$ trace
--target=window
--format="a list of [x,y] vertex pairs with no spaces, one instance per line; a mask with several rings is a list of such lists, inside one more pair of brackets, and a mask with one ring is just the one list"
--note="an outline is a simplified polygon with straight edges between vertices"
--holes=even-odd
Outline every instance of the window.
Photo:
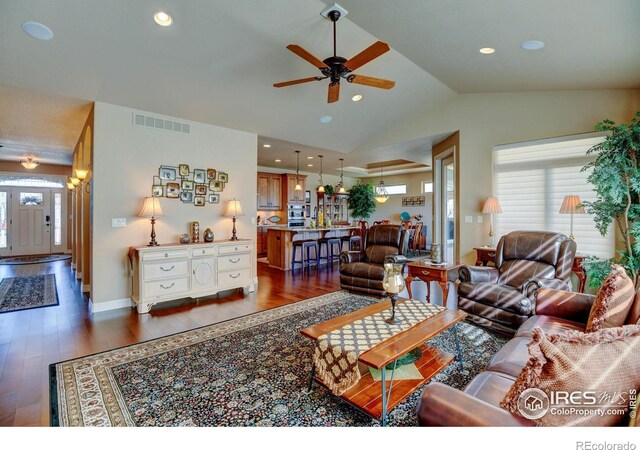
[[[494,146],[495,194],[501,204],[504,213],[495,215],[497,237],[518,229],[556,231],[569,235],[570,231],[570,215],[560,214],[559,211],[565,195],[579,195],[582,201],[590,201],[595,199],[595,193],[586,180],[590,173],[581,171],[582,167],[594,157],[585,155],[588,149],[602,141],[602,137],[585,137],[576,136],[503,146]],[[586,215],[574,215],[574,234],[579,253],[608,259],[614,255],[614,234],[612,226],[603,238],[595,227],[592,216]]]
[[[407,192],[407,186],[406,184],[402,184],[400,185],[386,185],[385,187],[388,195],[395,195],[406,194]],[[376,194],[380,194],[380,190],[376,187]]]
[[53,176],[49,176],[31,175],[27,176],[23,175],[18,175],[4,174],[0,176],[0,186],[34,187],[43,188],[62,188],[66,187],[64,183],[64,178]]
[[430,182],[423,182],[423,193],[432,193],[433,191],[433,183],[429,181]]
[[20,206],[39,206],[43,204],[43,194],[39,193],[21,192],[20,195]]
[[62,197],[61,193],[54,193],[54,245],[58,246],[62,245],[62,224],[61,220],[62,212]]
[[7,240],[8,210],[8,205],[7,192],[0,192],[0,248],[7,248],[8,244]]

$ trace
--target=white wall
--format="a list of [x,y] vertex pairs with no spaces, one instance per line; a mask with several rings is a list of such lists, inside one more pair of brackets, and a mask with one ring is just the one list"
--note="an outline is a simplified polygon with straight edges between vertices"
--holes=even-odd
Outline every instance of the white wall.
[[[131,280],[129,276],[127,254],[128,246],[144,246],[149,240],[150,220],[137,217],[145,196],[150,196],[153,179],[161,165],[189,164],[191,168],[213,168],[227,172],[229,179],[219,205],[206,204],[204,208],[182,203],[179,199],[162,198],[161,202],[165,217],[159,218],[156,227],[159,243],[178,243],[178,235],[189,231],[190,222],[199,220],[201,230],[211,226],[217,240],[231,237],[232,222],[230,218],[223,217],[226,201],[235,198],[241,201],[245,216],[237,218],[238,237],[255,239],[256,194],[257,148],[257,135],[191,121],[191,134],[184,134],[132,126],[132,109],[103,103],[95,103],[93,188],[93,272],[91,299],[95,303],[128,298],[131,294]],[[127,218],[127,228],[111,228],[111,218]]]
[[[474,94],[460,94],[447,104],[418,116],[376,136],[356,151],[365,151],[369,149],[443,133],[460,131],[460,216],[462,220],[460,227],[460,253],[462,262],[473,263],[475,259],[473,247],[485,243],[489,230],[488,216],[480,225],[476,221],[484,200],[492,194],[492,146],[496,145],[593,131],[594,124],[606,118],[628,122],[636,111],[640,110],[640,89],[625,90],[565,91]],[[474,222],[470,224],[464,223],[464,215],[473,215]]]

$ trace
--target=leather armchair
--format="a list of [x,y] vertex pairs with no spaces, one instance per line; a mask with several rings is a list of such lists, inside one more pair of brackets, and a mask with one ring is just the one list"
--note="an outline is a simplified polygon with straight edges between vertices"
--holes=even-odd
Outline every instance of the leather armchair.
[[382,286],[382,281],[384,277],[384,262],[406,263],[407,241],[405,229],[398,225],[373,225],[365,234],[363,251],[342,251],[340,257],[340,287],[349,291],[384,297],[385,292]]
[[576,249],[576,243],[560,233],[529,231],[514,231],[501,238],[496,250],[496,268],[467,266],[460,268],[459,275],[461,283],[458,287],[458,302],[459,308],[469,313],[473,322],[493,329],[511,334],[535,312],[535,293],[542,288],[570,290],[570,273]]

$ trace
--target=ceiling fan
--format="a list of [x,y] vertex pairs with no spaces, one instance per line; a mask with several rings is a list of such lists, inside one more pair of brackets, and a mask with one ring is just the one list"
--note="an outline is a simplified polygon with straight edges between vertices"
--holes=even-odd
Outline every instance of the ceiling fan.
[[286,47],[291,51],[319,69],[323,75],[282,82],[273,84],[274,87],[278,88],[315,81],[319,81],[329,78],[330,82],[328,90],[328,103],[333,103],[339,101],[340,85],[340,80],[344,78],[347,82],[389,90],[396,85],[394,81],[354,74],[353,71],[370,62],[390,50],[389,45],[379,40],[349,60],[336,54],[336,23],[342,15],[340,10],[335,5],[327,11],[325,16],[333,22],[333,56],[322,61],[298,45],[292,44]]

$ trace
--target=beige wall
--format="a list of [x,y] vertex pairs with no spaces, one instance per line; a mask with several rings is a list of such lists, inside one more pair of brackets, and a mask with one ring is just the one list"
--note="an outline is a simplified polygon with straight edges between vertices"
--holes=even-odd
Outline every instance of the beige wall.
[[473,247],[484,243],[488,234],[489,221],[487,216],[481,225],[477,223],[483,201],[492,194],[492,145],[502,144],[592,131],[594,124],[606,118],[616,121],[629,121],[633,114],[640,109],[640,90],[566,91],[475,94],[460,94],[448,103],[380,134],[361,147],[359,151],[428,136],[460,130],[460,216],[473,215],[473,223],[460,223],[460,259],[468,264],[474,261]]
[[[162,198],[161,203],[165,216],[158,219],[156,227],[157,239],[160,243],[176,243],[180,234],[189,231],[190,222],[199,221],[202,230],[211,226],[217,240],[231,237],[231,218],[222,217],[227,201],[236,198],[241,202],[245,216],[237,218],[238,237],[255,239],[257,148],[257,135],[191,121],[191,134],[185,134],[132,126],[132,109],[97,102],[95,108],[93,178],[93,256],[92,301],[96,303],[128,298],[131,294],[131,280],[129,276],[127,254],[128,247],[145,245],[149,241],[150,219],[137,217],[145,196],[150,196],[153,179],[161,165],[189,164],[191,168],[213,168],[228,172],[230,180],[221,196],[221,204],[202,207],[182,203],[179,199]],[[111,228],[111,218],[126,218],[126,228]]]
[[[387,219],[396,224],[400,224],[400,213],[404,211],[408,212],[412,216],[423,213],[424,217],[422,220],[428,228],[428,233],[431,234],[432,212],[432,193],[422,193],[422,186],[423,182],[432,180],[432,171],[425,171],[400,175],[384,176],[384,181],[386,185],[407,184],[407,194],[403,195],[391,195],[389,199],[383,204],[376,203],[376,209],[372,216],[368,220],[370,224],[374,221]],[[425,207],[402,207],[402,197],[422,196],[425,196]],[[379,181],[379,177],[361,179],[363,182],[368,184],[377,185]]]

